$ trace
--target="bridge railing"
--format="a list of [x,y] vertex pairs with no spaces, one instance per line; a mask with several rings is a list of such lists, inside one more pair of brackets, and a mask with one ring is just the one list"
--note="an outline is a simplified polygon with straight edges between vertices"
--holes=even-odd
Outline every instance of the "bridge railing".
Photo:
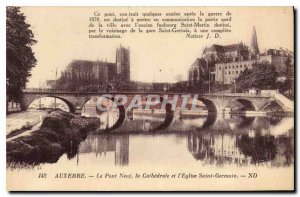
[[255,93],[257,94],[249,93],[227,93],[229,92],[223,93],[211,93],[209,94],[205,93],[203,94],[195,92],[181,92],[161,91],[155,91],[157,92],[151,91],[112,91],[108,92],[104,91],[100,92],[96,92],[70,91],[61,90],[45,89],[31,88],[33,89],[25,89],[24,88],[23,93],[28,93],[47,94],[98,94],[96,93],[103,94],[158,94],[160,95],[165,94],[167,95],[178,94],[182,95],[187,94],[194,94],[209,96],[229,96],[248,97],[261,97],[259,96],[266,97],[270,97],[275,96],[271,93]]
[[26,93],[48,94],[98,94],[96,93],[103,94],[157,94],[161,95],[164,94],[168,95],[177,94],[183,95],[186,94],[196,94],[208,96],[228,96],[247,97],[271,97],[275,95],[272,93],[255,93],[257,94],[247,92],[245,93],[233,93],[225,92],[219,93],[221,92],[215,93],[211,93],[209,94],[205,93],[203,94],[195,92],[183,92],[163,91],[108,91],[110,92],[104,91],[100,92],[96,92],[68,91],[63,90],[45,89],[34,88],[30,89],[24,89],[23,92]]

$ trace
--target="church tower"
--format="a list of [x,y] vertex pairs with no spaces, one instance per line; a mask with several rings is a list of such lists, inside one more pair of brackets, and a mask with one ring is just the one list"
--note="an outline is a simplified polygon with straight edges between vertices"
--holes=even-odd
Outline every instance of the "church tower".
[[130,82],[130,52],[129,48],[124,48],[124,47],[120,45],[120,46],[116,51],[116,67],[118,76],[120,80],[127,83],[128,82]]
[[251,36],[250,50],[251,50],[253,54],[258,55],[260,52],[259,51],[257,37],[255,26],[253,26],[252,37]]

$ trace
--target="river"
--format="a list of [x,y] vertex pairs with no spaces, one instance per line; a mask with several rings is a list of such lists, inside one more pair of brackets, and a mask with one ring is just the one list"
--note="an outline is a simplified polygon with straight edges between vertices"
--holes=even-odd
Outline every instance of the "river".
[[[112,112],[99,115],[102,124],[98,130],[90,132],[85,140],[81,142],[76,153],[67,153],[61,156],[58,160],[51,163],[45,163],[28,166],[21,164],[8,168],[9,180],[13,181],[25,177],[28,182],[28,189],[32,190],[55,189],[61,189],[66,190],[64,181],[54,178],[58,173],[84,173],[84,177],[89,179],[90,188],[102,190],[109,190],[108,184],[120,184],[124,190],[130,186],[133,190],[146,188],[143,181],[132,184],[122,179],[98,179],[99,173],[108,176],[116,176],[120,173],[129,173],[134,174],[138,172],[146,173],[145,176],[152,176],[176,172],[183,174],[187,179],[189,174],[198,173],[204,176],[209,176],[214,172],[230,174],[234,173],[240,176],[248,176],[247,172],[254,172],[262,177],[272,174],[273,178],[292,181],[289,177],[294,174],[294,117],[252,117],[223,115],[221,114],[211,117],[201,114],[181,114],[175,113],[167,127],[157,130],[151,130],[160,126],[166,117],[165,113],[138,112],[131,114],[127,114],[125,119],[119,127],[109,130],[118,120],[120,114]],[[70,188],[81,190],[86,190],[87,186],[83,180],[68,181]],[[263,187],[262,183],[259,178],[257,182],[246,182],[238,189],[247,189]],[[205,182],[212,188],[214,184],[225,184],[220,180],[210,179]],[[46,173],[51,179],[39,180],[40,173]],[[169,182],[160,182],[161,184],[170,183],[169,185],[164,185],[164,190],[173,185]],[[234,183],[224,189],[233,189]],[[271,182],[272,186],[281,182]],[[242,184],[244,180],[239,180],[238,184]],[[102,181],[106,181],[104,185],[100,185]],[[183,186],[190,182],[182,182]],[[156,182],[148,182],[153,185]],[[38,189],[33,185],[39,185]],[[140,184],[140,188],[135,185]],[[155,187],[161,188],[157,184]],[[178,183],[176,180],[176,188]]]
[[294,162],[294,129],[293,118],[289,117],[253,117],[222,115],[218,115],[211,119],[206,115],[175,115],[166,128],[151,133],[151,128],[156,128],[164,122],[165,113],[134,113],[126,118],[120,127],[105,133],[102,131],[114,125],[118,118],[118,114],[112,112],[99,116],[102,122],[98,131],[91,131],[85,140],[81,142],[76,155],[72,158],[63,155],[56,163],[48,164],[40,164],[38,169],[57,168],[68,168],[69,164],[88,168],[91,166],[106,167],[131,166],[129,167],[148,166],[154,168],[161,165],[169,165],[180,162],[202,166],[254,166],[277,167],[286,167],[293,166]]

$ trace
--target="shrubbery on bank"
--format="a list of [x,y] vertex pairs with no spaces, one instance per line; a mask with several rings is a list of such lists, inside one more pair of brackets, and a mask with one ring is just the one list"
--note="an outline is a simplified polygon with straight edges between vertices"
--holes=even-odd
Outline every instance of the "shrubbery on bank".
[[87,133],[91,130],[97,129],[99,126],[99,119],[95,118],[76,117],[69,113],[65,112],[61,110],[54,110],[45,117],[43,122],[41,126],[38,130],[33,131],[30,136],[22,136],[8,142],[7,143],[7,164],[14,163],[23,162],[29,164],[49,163],[53,163],[57,161],[62,154],[66,153],[69,158],[75,157],[78,147],[81,141],[87,137]]

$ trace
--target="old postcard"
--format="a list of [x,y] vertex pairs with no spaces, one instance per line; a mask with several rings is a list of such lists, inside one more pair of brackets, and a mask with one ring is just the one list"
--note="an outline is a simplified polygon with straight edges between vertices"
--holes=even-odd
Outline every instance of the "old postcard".
[[6,10],[6,109],[7,113],[6,152],[7,190],[12,191],[294,191],[295,174],[294,80],[294,7],[28,7],[8,6]]

